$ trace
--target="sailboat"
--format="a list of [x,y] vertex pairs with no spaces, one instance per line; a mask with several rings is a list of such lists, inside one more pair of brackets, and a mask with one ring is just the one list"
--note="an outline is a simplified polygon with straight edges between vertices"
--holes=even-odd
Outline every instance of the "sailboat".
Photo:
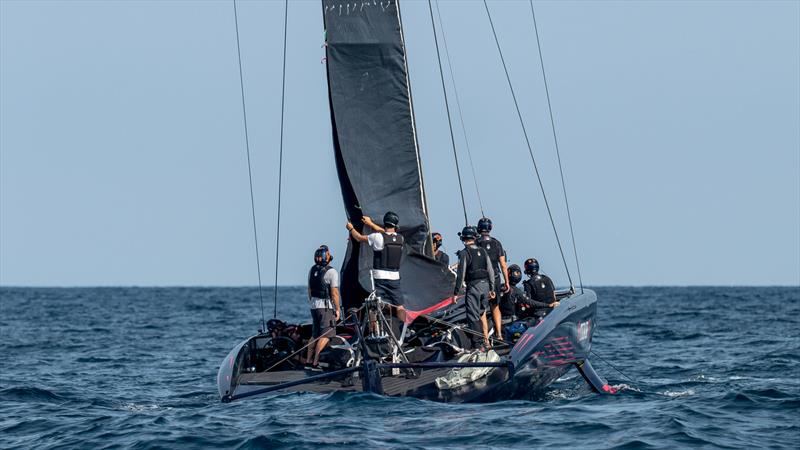
[[481,402],[535,397],[572,368],[576,368],[595,392],[609,393],[614,391],[589,363],[592,338],[596,327],[597,298],[593,290],[572,287],[556,293],[560,303],[543,320],[526,322],[523,331],[510,342],[496,337],[491,359],[472,349],[464,319],[463,302],[453,304],[454,271],[433,257],[431,233],[408,71],[399,0],[343,2],[339,0],[322,0],[324,23],[328,90],[336,168],[346,213],[351,223],[360,224],[363,216],[380,217],[389,209],[400,215],[405,246],[400,270],[402,291],[407,312],[404,324],[388,318],[380,298],[376,298],[370,273],[373,251],[351,239],[342,265],[340,287],[344,313],[331,342],[320,358],[326,369],[321,372],[306,371],[299,360],[311,340],[311,325],[290,325],[273,318],[259,332],[236,345],[222,361],[217,378],[220,400],[228,402],[273,392],[365,392],[389,396],[406,396],[445,402]]

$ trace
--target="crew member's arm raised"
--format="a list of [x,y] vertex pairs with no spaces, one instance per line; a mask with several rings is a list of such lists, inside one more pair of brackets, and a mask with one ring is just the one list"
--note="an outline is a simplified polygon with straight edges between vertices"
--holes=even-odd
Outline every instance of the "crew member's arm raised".
[[363,216],[362,218],[362,222],[366,225],[373,229],[375,232],[379,232],[381,233],[385,232],[385,229],[374,223],[371,218],[367,216]]
[[346,225],[347,230],[349,231],[352,238],[359,242],[367,243],[368,241],[368,237],[358,232],[354,227],[352,223],[348,222]]

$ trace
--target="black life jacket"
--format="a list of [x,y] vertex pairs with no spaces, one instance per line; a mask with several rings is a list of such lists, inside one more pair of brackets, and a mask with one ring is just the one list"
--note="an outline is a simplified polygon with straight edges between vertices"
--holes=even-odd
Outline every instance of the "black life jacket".
[[502,245],[497,240],[490,236],[483,235],[477,239],[477,244],[487,251],[495,273],[495,277],[500,277],[500,262],[499,258],[504,255],[501,252]]
[[527,280],[524,281],[526,294],[533,300],[549,304],[553,302],[554,294],[555,289],[551,279],[545,275],[539,274],[537,273]]
[[500,306],[501,315],[504,317],[508,317],[512,316],[516,314],[516,307],[518,303],[520,298],[524,297],[524,296],[518,287],[512,285],[508,292],[504,293],[501,297]]
[[403,236],[398,233],[394,234],[388,234],[384,232],[382,234],[384,243],[383,250],[379,251],[374,251],[373,262],[373,269],[380,270],[395,271],[399,271],[402,258],[404,241]]
[[311,296],[320,299],[331,299],[330,285],[324,281],[325,274],[332,268],[329,266],[322,266],[317,264],[312,267],[309,273],[308,284]]
[[489,268],[486,259],[486,252],[483,248],[470,246],[467,246],[463,251],[467,252],[466,259],[467,266],[465,276],[465,281],[469,283],[469,282],[489,279]]

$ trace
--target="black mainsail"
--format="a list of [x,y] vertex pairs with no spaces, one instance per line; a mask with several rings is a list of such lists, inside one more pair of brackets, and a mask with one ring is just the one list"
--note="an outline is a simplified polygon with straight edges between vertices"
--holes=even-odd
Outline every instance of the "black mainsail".
[[[326,32],[327,71],[335,158],[347,217],[358,227],[364,214],[379,220],[387,210],[395,211],[400,217],[400,232],[404,235],[407,251],[401,269],[401,282],[407,308],[413,311],[429,310],[452,294],[454,277],[448,269],[431,258],[430,232],[412,104],[400,14],[396,0],[347,2],[336,0],[323,0],[323,14]],[[342,267],[341,291],[344,307],[358,306],[372,289],[370,270],[372,263],[371,249],[364,244],[358,245],[351,240]]]

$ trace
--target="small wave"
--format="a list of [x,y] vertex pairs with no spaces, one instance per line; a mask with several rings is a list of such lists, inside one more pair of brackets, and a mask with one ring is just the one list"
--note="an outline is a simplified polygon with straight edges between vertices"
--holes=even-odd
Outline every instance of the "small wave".
[[143,404],[127,403],[122,405],[117,409],[138,413],[143,413],[161,411],[168,411],[174,409],[171,407],[162,406],[155,404]]
[[658,394],[672,398],[686,397],[695,395],[695,389],[687,389],[685,390],[679,390],[673,391],[669,390],[658,393]]
[[44,389],[33,387],[14,387],[0,390],[0,398],[5,400],[22,401],[61,401],[65,400],[63,397],[51,391]]
[[623,383],[616,385],[611,385],[612,388],[617,390],[617,392],[622,393],[620,392],[625,392],[644,393],[644,391],[639,388],[635,386],[633,386]]
[[113,359],[112,358],[102,357],[80,357],[76,359],[76,362],[83,363],[103,363],[113,361]]

